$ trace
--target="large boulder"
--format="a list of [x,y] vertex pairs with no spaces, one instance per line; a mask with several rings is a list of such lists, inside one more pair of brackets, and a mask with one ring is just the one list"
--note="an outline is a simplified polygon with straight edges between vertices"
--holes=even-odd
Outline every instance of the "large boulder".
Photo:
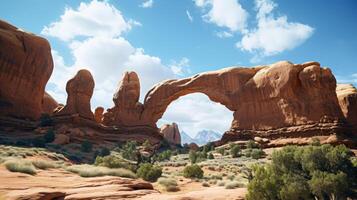
[[179,129],[177,124],[175,123],[171,123],[173,124],[165,124],[160,128],[160,132],[163,137],[171,144],[177,145],[181,145],[181,137]]
[[98,123],[102,123],[103,119],[104,108],[102,107],[97,107],[95,110],[94,115],[95,121]]
[[59,106],[58,102],[49,94],[46,92],[45,91],[42,101],[42,113],[51,114],[53,113],[55,109]]
[[357,129],[357,90],[353,85],[349,84],[337,84],[336,92],[341,109],[348,123],[353,126]]
[[50,46],[47,40],[30,33],[25,32],[5,22],[0,20],[0,115],[26,119],[37,120],[40,116],[42,112],[42,100],[44,96],[45,86],[50,77],[53,70],[53,64]]
[[108,125],[125,126],[129,126],[146,125],[146,123],[141,121],[140,117],[143,109],[143,105],[139,102],[140,92],[140,82],[138,76],[135,72],[125,72],[121,80],[118,85],[117,91],[115,93],[113,97],[113,101],[115,105],[113,108],[109,109],[104,114],[103,124]]
[[94,86],[95,85],[94,80],[91,74],[88,70],[83,69],[79,70],[75,76],[67,82],[66,89],[68,95],[66,105],[54,114],[56,116],[77,116],[94,121],[94,116],[91,110],[90,101],[93,94]]

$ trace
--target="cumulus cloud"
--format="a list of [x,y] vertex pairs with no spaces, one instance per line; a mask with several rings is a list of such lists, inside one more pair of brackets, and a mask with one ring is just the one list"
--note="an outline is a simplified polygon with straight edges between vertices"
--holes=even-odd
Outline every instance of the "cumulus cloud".
[[186,75],[191,73],[191,71],[189,67],[189,59],[185,57],[178,61],[172,61],[172,65],[171,63],[170,67],[173,73],[179,76],[181,76]]
[[206,95],[199,93],[194,93],[196,94],[191,94],[181,97],[177,100],[171,103],[161,119],[158,123],[158,127],[159,126],[166,123],[178,122],[179,128],[193,137],[198,132],[202,130],[213,130],[218,132],[223,133],[229,129],[233,118],[233,112],[229,110],[224,106],[218,103],[212,102]]
[[284,51],[293,49],[301,44],[307,40],[313,33],[314,29],[308,25],[296,22],[289,22],[287,16],[283,15],[279,17],[275,17],[273,11],[277,6],[277,4],[270,0],[257,0],[255,1],[257,12],[256,18],[257,20],[257,27],[248,31],[248,32],[244,34],[240,42],[236,44],[237,47],[245,51],[257,53],[256,59],[260,57],[275,55]]
[[194,0],[195,4],[205,12],[203,19],[207,22],[212,23],[220,27],[227,28],[232,32],[240,31],[241,32],[245,32],[248,15],[247,11],[242,7],[238,0]]
[[193,18],[189,11],[187,10],[186,9],[186,14],[190,22],[193,22]]
[[140,7],[145,8],[151,8],[153,5],[154,1],[152,0],[148,0],[141,3],[143,4],[140,4]]
[[224,31],[220,31],[215,34],[220,38],[228,38],[233,37],[233,34],[230,32]]
[[125,20],[121,12],[112,5],[105,1],[100,1],[94,0],[89,3],[80,3],[79,7],[75,10],[71,8],[67,7],[63,15],[61,15],[60,20],[52,23],[44,28],[41,33],[48,36],[53,36],[65,41],[68,41],[75,38],[77,36],[92,36],[113,37],[121,35],[122,33],[131,29],[133,25],[140,25],[140,23],[134,20]]

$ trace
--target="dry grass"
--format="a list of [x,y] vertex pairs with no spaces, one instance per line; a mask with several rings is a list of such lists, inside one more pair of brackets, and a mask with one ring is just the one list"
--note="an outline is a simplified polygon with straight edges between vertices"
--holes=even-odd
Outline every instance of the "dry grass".
[[158,179],[158,184],[164,187],[165,190],[169,192],[175,192],[180,190],[177,183],[175,179],[171,178],[163,178],[163,177]]
[[26,160],[20,159],[10,159],[4,162],[5,166],[9,171],[14,172],[19,172],[28,174],[33,175],[37,174],[36,173],[36,170],[32,163]]
[[59,165],[53,162],[44,160],[35,160],[30,162],[32,162],[32,163],[36,168],[45,170],[46,169],[57,168],[61,167]]
[[136,178],[136,176],[132,171],[125,169],[121,168],[111,169],[106,167],[87,165],[89,164],[85,164],[81,165],[73,165],[65,168],[66,170],[71,172],[76,173],[83,177],[89,177],[108,176],[114,176],[130,178]]
[[225,186],[226,189],[232,189],[245,187],[243,186],[245,185],[236,181],[234,181],[227,183]]

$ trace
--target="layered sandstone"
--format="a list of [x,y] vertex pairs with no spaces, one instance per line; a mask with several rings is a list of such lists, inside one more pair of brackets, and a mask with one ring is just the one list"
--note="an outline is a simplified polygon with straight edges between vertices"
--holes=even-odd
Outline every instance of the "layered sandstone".
[[77,116],[94,121],[94,116],[91,110],[90,101],[93,94],[94,86],[94,80],[90,72],[87,70],[81,69],[83,70],[79,70],[75,76],[67,82],[66,89],[67,95],[67,100],[66,105],[54,114],[56,116]]
[[46,92],[45,91],[42,101],[42,113],[51,114],[53,113],[55,109],[59,106],[58,102],[49,94]]
[[179,129],[177,124],[175,123],[171,123],[173,124],[164,124],[160,129],[160,133],[170,144],[181,145],[181,137]]
[[50,46],[47,40],[32,34],[23,31],[5,22],[0,20],[0,103],[0,115],[5,116],[9,116],[19,118],[35,120],[39,118],[42,112],[41,106],[44,93],[45,86],[51,75],[53,68],[53,64]]
[[357,128],[357,90],[353,85],[349,84],[338,84],[336,90],[337,95],[340,106],[343,113],[348,123],[353,126]]
[[102,123],[103,119],[104,108],[102,107],[97,107],[95,110],[94,115],[95,121],[98,123]]
[[135,72],[125,72],[121,80],[118,85],[118,88],[113,97],[113,101],[115,105],[113,108],[107,110],[107,111],[104,115],[103,124],[111,126],[115,125],[116,126],[129,126],[146,125],[147,123],[141,120],[141,114],[143,110],[143,105],[139,102],[140,92],[140,82],[138,76]]

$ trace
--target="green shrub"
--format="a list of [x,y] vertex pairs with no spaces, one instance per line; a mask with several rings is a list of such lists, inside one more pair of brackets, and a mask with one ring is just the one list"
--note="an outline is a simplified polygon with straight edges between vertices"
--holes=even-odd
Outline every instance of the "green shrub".
[[214,159],[214,155],[211,153],[208,154],[208,159]]
[[166,150],[162,152],[155,155],[154,158],[155,161],[161,161],[170,160],[170,159],[172,155],[172,154],[171,150]]
[[288,146],[279,151],[272,153],[272,161],[270,164],[253,166],[253,179],[249,182],[247,200],[256,199],[275,199],[279,200],[292,199],[345,199],[348,197],[356,197],[353,188],[357,188],[357,168],[352,164],[350,159],[353,155],[351,151],[343,145],[334,147],[331,145],[311,145],[304,147]]
[[240,155],[240,150],[241,152],[240,147],[238,144],[233,144],[235,145],[231,145],[230,152],[231,156],[234,158],[239,157]]
[[252,149],[251,154],[250,154],[253,159],[257,159],[262,158],[265,154],[265,152],[261,149]]
[[248,149],[257,148],[259,148],[259,144],[258,144],[254,141],[253,140],[249,140],[246,145]]
[[103,156],[105,157],[98,156],[96,157],[94,165],[99,166],[101,166],[111,168],[123,168],[128,169],[134,171],[134,166],[129,163],[129,162],[125,160],[120,158],[113,155]]
[[139,153],[137,149],[137,145],[136,141],[127,141],[125,145],[123,146],[122,150],[122,154],[123,158],[130,160],[137,161],[138,159],[138,157]]
[[193,164],[197,162],[197,156],[198,158],[196,151],[190,150],[189,154],[189,158],[191,162],[191,164]]
[[185,167],[183,172],[183,176],[187,178],[202,178],[204,173],[203,171],[198,165],[194,164],[195,165],[190,165]]
[[99,156],[103,156],[102,157],[110,155],[110,153],[111,153],[109,149],[105,147],[101,148],[101,149],[99,153]]
[[14,160],[8,160],[4,162],[5,166],[9,171],[14,172],[19,172],[28,174],[33,175],[37,174],[36,173],[35,167],[33,166],[31,162],[24,160],[20,159],[16,160],[18,159]]
[[40,117],[40,125],[41,127],[48,126],[52,126],[53,124],[53,120],[50,116],[49,114],[42,114]]
[[217,149],[217,152],[221,154],[223,157],[225,154],[225,150],[222,146],[221,148]]
[[44,136],[44,139],[46,143],[50,143],[54,141],[55,139],[55,134],[53,130],[51,129],[50,128]]
[[132,171],[125,169],[120,168],[112,169],[104,167],[98,166],[96,166],[85,164],[81,165],[73,165],[66,168],[64,168],[68,171],[79,174],[82,177],[90,177],[109,176],[115,176],[129,178],[136,178],[136,176]]
[[232,181],[234,182],[230,182],[225,185],[225,189],[231,189],[240,188],[244,187],[244,184],[242,184],[236,181]]
[[210,184],[206,182],[203,182],[202,185],[204,187],[210,187]]
[[164,187],[166,191],[170,192],[174,192],[179,190],[178,184],[177,183],[175,179],[171,178],[159,178],[158,180],[158,184]]
[[42,148],[45,147],[45,142],[44,138],[40,137],[36,137],[38,138],[34,138],[31,143],[32,143],[33,146],[36,147]]
[[147,181],[154,182],[161,176],[162,172],[162,168],[153,165],[149,163],[144,163],[143,165],[142,163],[137,171],[137,175]]
[[87,140],[86,140],[82,142],[81,147],[81,151],[84,152],[91,152],[92,150],[92,145],[93,147],[92,143]]

